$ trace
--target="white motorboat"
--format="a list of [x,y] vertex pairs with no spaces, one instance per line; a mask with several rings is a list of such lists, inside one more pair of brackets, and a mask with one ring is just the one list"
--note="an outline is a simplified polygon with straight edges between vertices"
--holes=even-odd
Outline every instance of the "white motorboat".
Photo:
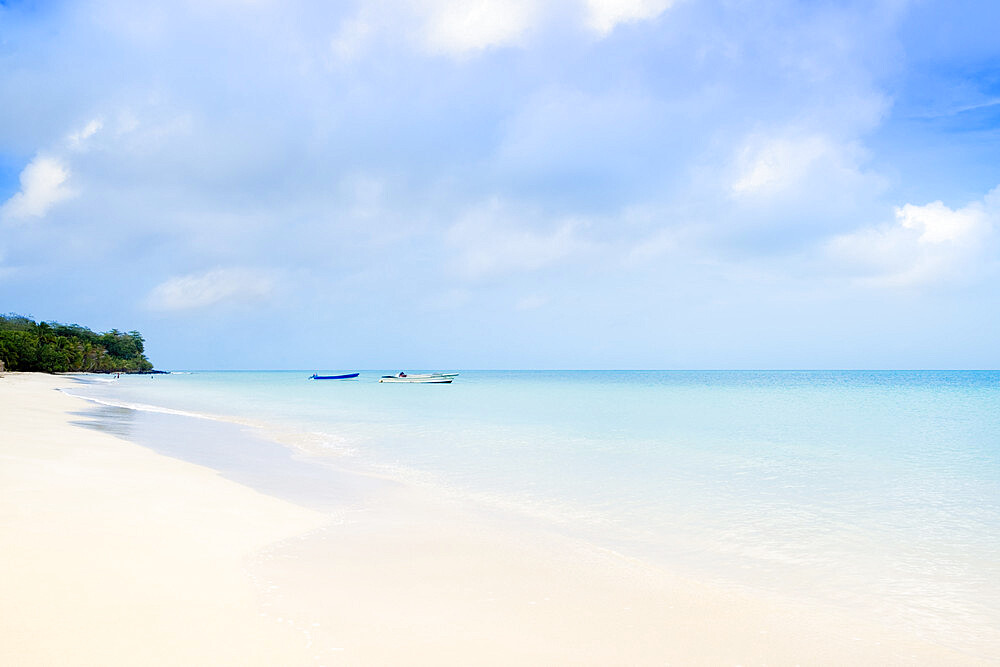
[[390,383],[394,382],[421,383],[451,383],[459,373],[441,373],[419,374],[413,374],[399,373],[401,374],[382,376],[378,382]]

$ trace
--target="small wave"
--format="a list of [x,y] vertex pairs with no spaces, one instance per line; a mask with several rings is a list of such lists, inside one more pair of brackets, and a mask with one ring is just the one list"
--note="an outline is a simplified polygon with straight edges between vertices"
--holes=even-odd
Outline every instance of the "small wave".
[[233,421],[219,416],[169,408],[140,403],[102,399],[75,393],[62,388],[61,391],[70,396],[91,402],[111,407],[117,407],[139,411],[174,415],[217,421]]
[[74,380],[83,384],[89,384],[112,383],[117,382],[118,378],[101,375],[80,373],[78,374],[67,374],[68,376],[73,378]]
[[65,389],[59,389],[65,394],[101,405],[144,412],[186,417],[233,424],[254,429],[264,438],[289,447],[311,456],[324,456],[346,457],[354,455],[357,451],[345,438],[321,431],[299,431],[276,424],[244,418],[184,410],[136,402],[99,398],[75,393]]
[[289,428],[278,424],[269,423],[259,425],[262,434],[269,439],[297,450],[311,457],[322,458],[339,458],[355,456],[358,452],[358,448],[345,437],[318,430],[302,430]]

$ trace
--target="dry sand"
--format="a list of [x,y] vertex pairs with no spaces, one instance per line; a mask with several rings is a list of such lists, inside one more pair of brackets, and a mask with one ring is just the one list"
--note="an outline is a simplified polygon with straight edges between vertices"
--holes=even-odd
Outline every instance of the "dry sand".
[[323,513],[260,494],[198,466],[162,456],[127,441],[71,423],[86,403],[55,390],[72,382],[68,378],[8,373],[0,384],[0,665],[181,665],[616,664],[795,665],[989,664],[837,611],[714,588],[584,544],[461,508],[410,487],[379,484],[360,508]]

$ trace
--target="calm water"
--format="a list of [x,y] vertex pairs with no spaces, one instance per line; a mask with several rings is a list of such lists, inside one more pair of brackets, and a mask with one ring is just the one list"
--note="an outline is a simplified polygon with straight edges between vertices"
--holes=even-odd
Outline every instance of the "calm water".
[[310,381],[310,371],[284,372],[213,372],[131,377],[83,385],[75,392],[120,406],[149,406],[239,419],[264,426],[274,436],[344,465],[431,485],[622,552],[721,583],[767,590],[875,614],[892,624],[916,629],[929,638],[991,658],[1000,654],[1000,372],[717,372],[463,371],[453,385],[377,384],[378,371],[364,373],[355,381]]

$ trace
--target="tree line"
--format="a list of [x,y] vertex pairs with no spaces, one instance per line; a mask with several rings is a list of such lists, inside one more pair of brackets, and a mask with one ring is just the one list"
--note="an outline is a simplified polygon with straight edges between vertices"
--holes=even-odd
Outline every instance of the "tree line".
[[150,372],[154,367],[144,355],[144,339],[138,331],[120,332],[115,329],[101,334],[76,324],[62,324],[55,322],[35,322],[30,318],[15,314],[0,315],[0,359],[7,371],[62,372]]

